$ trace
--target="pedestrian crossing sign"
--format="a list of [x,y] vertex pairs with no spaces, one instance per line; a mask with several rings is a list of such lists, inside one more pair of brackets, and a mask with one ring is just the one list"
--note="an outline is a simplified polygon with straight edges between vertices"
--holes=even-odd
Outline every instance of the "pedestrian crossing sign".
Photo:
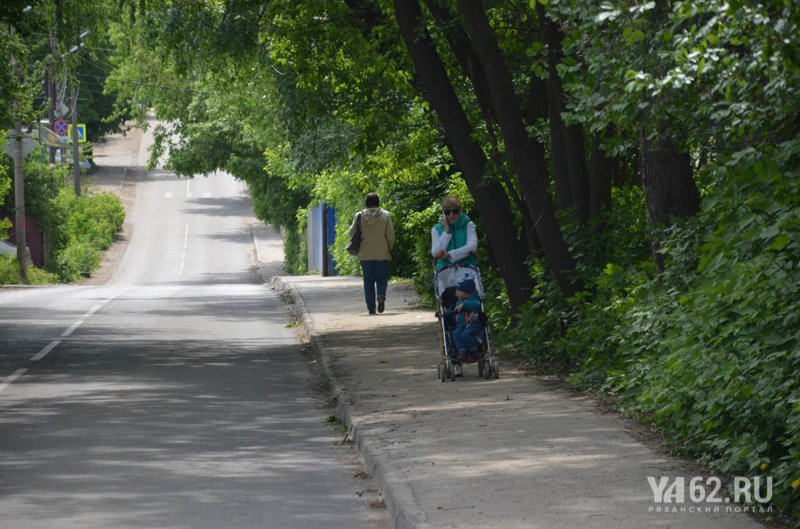
[[[87,142],[86,131],[86,125],[78,123],[77,126],[77,134],[79,143],[83,143]],[[72,125],[69,125],[67,134],[68,138],[72,139]]]

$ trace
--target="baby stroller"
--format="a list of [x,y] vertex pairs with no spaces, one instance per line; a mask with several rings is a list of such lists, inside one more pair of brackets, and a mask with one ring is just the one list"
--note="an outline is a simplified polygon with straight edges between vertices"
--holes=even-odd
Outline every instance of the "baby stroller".
[[[439,334],[441,347],[439,360],[437,364],[437,376],[443,382],[449,380],[454,381],[456,376],[455,365],[478,363],[478,375],[487,379],[500,377],[497,363],[492,358],[486,315],[483,310],[483,302],[484,292],[477,267],[453,264],[434,272],[434,292],[437,303],[437,313]],[[450,313],[456,304],[457,300],[455,293],[457,284],[466,277],[474,281],[476,291],[481,300],[481,310],[478,316],[482,329],[478,337],[479,346],[477,353],[458,360],[454,357],[455,349],[453,341],[452,332],[456,325],[455,315]]]

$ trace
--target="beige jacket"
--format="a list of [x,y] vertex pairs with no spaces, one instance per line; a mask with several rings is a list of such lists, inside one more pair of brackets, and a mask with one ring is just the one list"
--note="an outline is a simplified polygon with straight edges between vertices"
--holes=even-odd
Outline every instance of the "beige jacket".
[[[370,260],[391,260],[391,253],[395,240],[395,235],[389,212],[379,208],[367,208],[361,211],[361,243],[357,257],[359,261]],[[350,227],[349,232],[351,236],[355,232],[357,215]]]

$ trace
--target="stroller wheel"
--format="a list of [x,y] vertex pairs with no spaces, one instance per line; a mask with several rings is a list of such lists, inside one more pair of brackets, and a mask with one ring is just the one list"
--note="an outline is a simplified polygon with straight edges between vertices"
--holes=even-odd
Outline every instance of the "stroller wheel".
[[492,377],[495,370],[496,366],[495,362],[490,358],[485,364],[483,375],[486,380],[488,380]]
[[482,357],[478,362],[478,376],[480,377],[484,377],[485,361]]
[[445,367],[441,362],[437,362],[436,369],[437,367],[437,377],[441,382],[445,382],[447,379],[446,371]]
[[499,377],[499,368],[497,363],[495,361],[493,368],[493,377],[494,379],[498,379]]

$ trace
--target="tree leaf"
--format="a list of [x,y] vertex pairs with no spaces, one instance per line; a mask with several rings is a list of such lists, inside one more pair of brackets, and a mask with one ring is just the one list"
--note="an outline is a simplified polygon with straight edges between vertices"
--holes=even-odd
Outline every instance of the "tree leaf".
[[774,250],[781,251],[791,242],[791,238],[786,234],[782,234],[775,238],[775,239],[769,248]]

